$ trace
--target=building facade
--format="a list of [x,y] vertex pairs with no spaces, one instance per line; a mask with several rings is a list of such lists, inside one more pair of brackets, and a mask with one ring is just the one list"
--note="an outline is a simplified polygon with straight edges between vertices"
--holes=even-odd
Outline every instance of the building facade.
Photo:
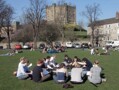
[[[9,32],[10,34],[14,34],[14,32],[18,30],[20,27],[20,22],[16,21],[17,22],[13,22],[11,26],[9,28]],[[0,36],[3,37],[7,37],[7,32],[6,31],[7,27],[2,27],[0,32]]]
[[47,6],[46,9],[46,19],[48,23],[54,23],[59,22],[65,24],[76,24],[76,7],[74,6],[67,5],[66,3],[62,5],[58,5],[54,4],[50,6]]
[[[96,26],[94,32],[95,37],[99,36],[99,41],[104,44],[105,44],[106,41],[113,40],[119,40],[119,12],[116,12],[116,17],[102,20],[100,20],[96,22]],[[87,33],[89,35],[91,35],[91,31],[92,31],[90,27],[89,25]]]

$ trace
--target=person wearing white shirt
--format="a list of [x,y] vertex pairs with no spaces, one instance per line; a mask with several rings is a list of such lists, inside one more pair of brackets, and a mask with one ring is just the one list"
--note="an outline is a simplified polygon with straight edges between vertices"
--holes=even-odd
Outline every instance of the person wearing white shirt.
[[90,51],[90,54],[92,55],[96,54],[94,53],[94,49],[93,47]]
[[19,64],[18,65],[17,73],[16,77],[19,79],[25,79],[29,77],[28,73],[25,72],[24,68],[26,61],[25,63],[25,58],[24,58],[22,59],[21,59]]
[[56,55],[52,55],[50,58],[50,65],[53,65],[51,66],[56,67],[56,61],[55,63]]

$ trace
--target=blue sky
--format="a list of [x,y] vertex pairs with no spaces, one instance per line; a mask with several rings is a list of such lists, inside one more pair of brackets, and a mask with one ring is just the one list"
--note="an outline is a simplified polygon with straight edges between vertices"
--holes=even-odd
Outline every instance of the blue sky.
[[[102,12],[102,15],[99,16],[99,19],[105,19],[115,17],[116,10],[117,11],[119,11],[119,0],[64,0],[67,2],[73,4],[71,5],[76,5],[76,9],[77,15],[76,14],[77,18],[77,22],[80,20],[84,20],[84,17],[80,16],[80,15],[79,13],[85,10],[85,6],[87,5],[91,5],[95,3],[96,3],[100,4],[100,8]],[[7,3],[14,7],[15,12],[15,16],[14,14],[16,20],[19,20],[19,18],[21,15],[24,9],[29,6],[29,0],[5,0]],[[47,3],[50,4],[54,3],[58,1],[61,1],[59,0],[47,0]]]

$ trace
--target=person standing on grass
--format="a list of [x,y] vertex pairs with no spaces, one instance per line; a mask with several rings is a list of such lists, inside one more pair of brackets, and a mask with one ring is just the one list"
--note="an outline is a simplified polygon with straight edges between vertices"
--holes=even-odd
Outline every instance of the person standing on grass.
[[94,48],[91,48],[90,53],[92,55],[96,54],[95,53]]
[[100,66],[99,65],[99,61],[95,60],[97,61],[94,61],[94,65],[93,66],[90,70],[90,76],[89,74],[88,79],[91,83],[95,84],[97,84],[101,83],[102,79],[101,78],[101,72],[102,70]]
[[33,69],[33,75],[32,73],[33,78],[33,81],[36,82],[42,82],[48,79],[49,77],[50,79],[50,74],[48,73],[44,75],[43,72],[42,64],[43,65],[44,64],[43,60],[39,60],[38,59],[37,64]]

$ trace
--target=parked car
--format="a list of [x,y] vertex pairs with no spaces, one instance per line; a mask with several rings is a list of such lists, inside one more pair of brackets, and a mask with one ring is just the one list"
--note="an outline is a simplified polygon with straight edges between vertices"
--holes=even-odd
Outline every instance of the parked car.
[[41,49],[45,48],[45,44],[43,43],[42,42],[39,46],[39,49]]
[[23,44],[23,49],[31,49],[31,46],[29,44],[25,44],[24,46]]
[[55,47],[57,48],[61,47],[61,43],[59,42],[55,42]]
[[15,44],[15,49],[17,50],[22,49],[22,48],[21,44]]
[[107,41],[106,42],[106,47],[112,47],[113,41],[111,40]]
[[113,47],[119,47],[119,41],[107,41],[106,46]]
[[75,48],[80,48],[81,47],[80,43],[74,43],[73,46]]
[[89,47],[88,43],[82,43],[81,46],[81,48],[89,48]]
[[0,49],[3,49],[3,46],[0,46]]
[[71,42],[66,42],[66,47],[68,48],[72,48],[73,47],[73,43]]

